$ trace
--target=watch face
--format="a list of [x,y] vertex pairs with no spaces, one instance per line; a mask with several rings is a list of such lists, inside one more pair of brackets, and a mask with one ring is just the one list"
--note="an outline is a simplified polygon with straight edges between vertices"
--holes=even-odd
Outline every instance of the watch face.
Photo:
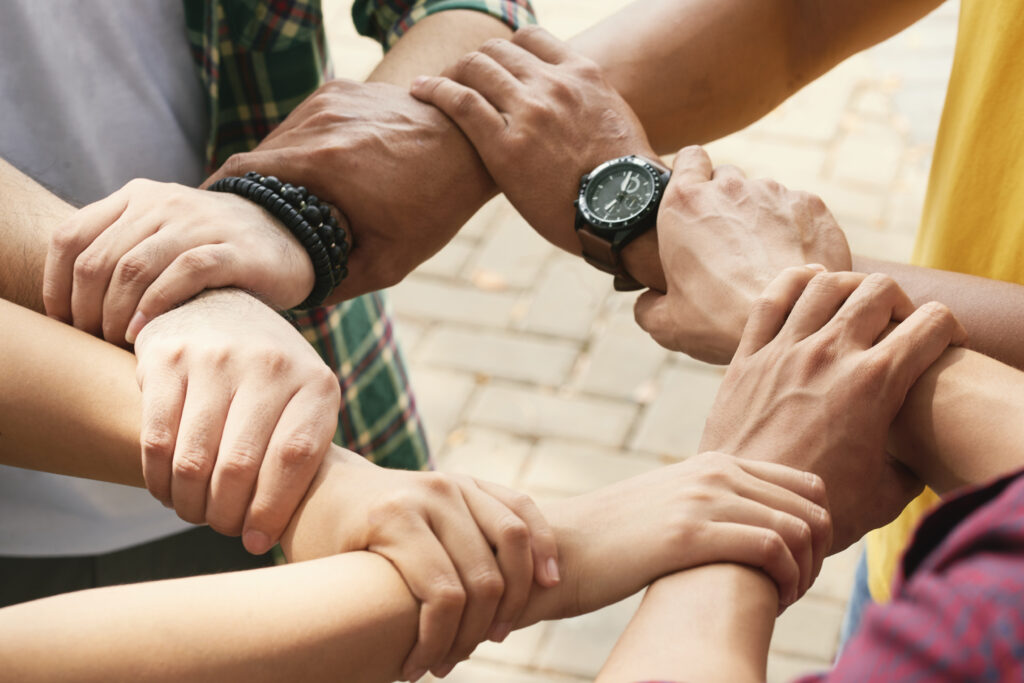
[[656,179],[647,167],[632,163],[624,163],[610,166],[597,174],[588,184],[583,198],[590,213],[598,220],[614,224],[624,223],[638,216],[648,207],[656,191]]

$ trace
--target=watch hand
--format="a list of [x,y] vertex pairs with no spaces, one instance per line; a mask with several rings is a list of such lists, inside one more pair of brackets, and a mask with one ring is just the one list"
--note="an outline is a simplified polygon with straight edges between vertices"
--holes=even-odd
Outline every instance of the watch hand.
[[604,207],[604,211],[605,209],[606,211],[616,204],[618,202],[618,198],[615,198]]
[[632,171],[629,171],[626,176],[622,183],[620,190],[625,191],[630,181],[632,175]]

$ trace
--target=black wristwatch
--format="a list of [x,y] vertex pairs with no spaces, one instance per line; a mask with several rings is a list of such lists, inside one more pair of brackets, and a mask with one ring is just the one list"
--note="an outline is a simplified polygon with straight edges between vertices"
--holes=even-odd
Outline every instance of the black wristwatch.
[[624,269],[620,254],[623,247],[655,225],[659,206],[672,171],[656,161],[633,155],[604,162],[581,179],[576,208],[575,229],[581,244],[584,259],[596,268],[614,275],[614,288],[620,292],[644,288]]

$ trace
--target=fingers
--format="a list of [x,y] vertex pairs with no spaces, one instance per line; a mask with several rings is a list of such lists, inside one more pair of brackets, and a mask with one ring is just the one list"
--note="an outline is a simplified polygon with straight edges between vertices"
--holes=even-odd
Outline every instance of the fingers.
[[690,185],[710,181],[712,177],[713,169],[710,157],[701,146],[690,146],[678,151],[673,163],[673,173],[669,184],[677,184]]
[[522,81],[528,78],[542,67],[544,62],[530,52],[508,40],[498,39],[491,39],[480,46],[479,51],[491,57],[518,80]]
[[423,603],[420,612],[417,642],[403,664],[402,678],[413,681],[422,677],[432,665],[448,652],[453,641],[466,598],[459,576],[448,553],[424,519],[410,510],[400,518],[389,520],[389,540],[379,545],[373,545],[369,549],[386,557],[393,562],[407,583],[412,594]]
[[190,374],[176,442],[171,474],[171,497],[176,513],[184,520],[194,524],[204,523],[208,488],[232,394],[230,386],[220,380],[220,370],[213,363],[201,371]]
[[86,206],[77,212],[65,223],[57,228],[51,238],[44,265],[43,292],[44,307],[48,315],[67,323],[72,322],[71,298],[75,264],[80,254],[105,230],[120,218],[128,206],[128,196],[120,191],[104,199]]
[[560,580],[557,545],[554,531],[533,499],[526,495],[491,482],[476,480],[477,486],[505,504],[521,518],[528,525],[536,582],[545,587],[552,587],[558,584]]
[[843,336],[862,349],[866,349],[875,343],[893,320],[904,320],[914,312],[915,307],[911,300],[891,277],[875,273],[866,277],[840,308],[830,324],[840,327]]
[[823,267],[815,265],[787,268],[771,282],[758,299],[753,304],[737,350],[736,357],[741,358],[752,355],[769,343],[777,336],[793,308],[808,284],[815,276],[823,271]]
[[820,273],[809,282],[793,308],[779,334],[795,340],[801,340],[818,331],[832,319],[841,306],[865,278],[865,274],[845,272],[840,273]]
[[903,396],[917,380],[943,353],[951,345],[963,345],[967,339],[967,332],[946,306],[937,302],[929,302],[920,307],[901,323],[870,352],[885,355],[894,367],[897,386],[893,389]]
[[[525,606],[533,580],[534,571],[529,528],[523,520],[505,505],[476,486],[472,479],[467,478],[468,484],[461,487],[468,508],[488,543],[493,548],[499,574],[491,580],[502,590],[496,592],[497,600],[491,617],[480,637],[476,628],[468,628],[465,623],[439,671],[444,672],[468,657],[479,642],[486,637],[500,643],[510,633]],[[472,597],[468,602],[464,622],[474,613]]]
[[185,377],[172,368],[158,368],[154,371],[143,373],[140,365],[140,387],[142,391],[141,430],[140,434],[142,457],[143,476],[147,487],[151,494],[167,507],[172,507],[171,490],[171,472],[177,436],[186,394],[187,382]]
[[546,30],[537,26],[529,26],[518,30],[512,37],[512,43],[521,47],[542,60],[552,64],[558,64],[576,57],[569,47]]
[[[731,562],[748,565],[762,569],[778,585],[780,602],[786,605],[791,604],[799,593],[800,567],[783,537],[771,528],[763,525],[731,522],[718,522],[709,525],[699,541],[703,544],[709,557],[714,557],[716,562]],[[756,506],[765,512],[772,512],[760,506]]]
[[160,226],[159,220],[151,216],[141,216],[129,207],[116,222],[98,236],[79,256],[75,263],[72,280],[71,307],[73,323],[76,327],[92,334],[99,335],[102,331],[104,301],[114,272],[123,256],[156,232]]
[[478,92],[499,112],[509,112],[522,99],[525,89],[522,83],[503,66],[487,53],[479,51],[467,54],[451,69],[444,74],[454,81]]
[[407,666],[428,668],[441,677],[447,670],[449,657],[455,648],[472,650],[473,646],[485,639],[504,589],[504,583],[494,555],[459,490],[451,479],[437,475],[431,475],[431,484],[448,502],[442,512],[432,509],[429,515],[430,526],[449,555],[461,582],[463,592],[461,601],[437,605],[433,612],[433,622],[421,633],[421,637],[409,656]]
[[150,285],[182,249],[182,244],[173,244],[176,240],[167,233],[158,233],[133,247],[121,257],[114,269],[102,303],[102,330],[105,339],[117,344],[124,340],[133,343],[137,333],[126,340],[126,331],[142,297]]
[[774,463],[751,461],[739,461],[739,466],[754,476],[740,481],[736,493],[785,515],[771,520],[771,526],[783,536],[800,566],[801,574],[797,597],[808,589],[819,571],[832,542],[832,529],[823,482],[815,475]]
[[291,396],[265,395],[265,386],[262,382],[250,384],[244,382],[236,391],[229,407],[210,485],[205,514],[207,523],[216,531],[226,535],[237,536],[241,534],[247,510],[253,500],[253,492],[270,439]]
[[333,390],[308,381],[290,399],[276,424],[263,461],[259,466],[255,493],[244,522],[243,541],[248,551],[254,554],[262,554],[277,543],[303,498],[319,467],[335,433],[340,399],[335,376],[330,375]]
[[[153,319],[207,289],[213,289],[234,285],[237,278],[236,262],[232,255],[232,251],[219,244],[204,244],[180,253],[161,272],[156,268],[152,269],[157,274],[145,289],[138,301],[137,307],[132,311],[124,333],[127,343],[133,343],[145,325]],[[124,319],[124,310],[117,310],[118,324]],[[171,249],[171,254],[179,253]]]
[[440,109],[463,131],[473,145],[478,148],[486,146],[487,140],[505,130],[506,122],[504,118],[492,104],[479,92],[445,77],[420,77],[413,82],[410,92],[415,97]]

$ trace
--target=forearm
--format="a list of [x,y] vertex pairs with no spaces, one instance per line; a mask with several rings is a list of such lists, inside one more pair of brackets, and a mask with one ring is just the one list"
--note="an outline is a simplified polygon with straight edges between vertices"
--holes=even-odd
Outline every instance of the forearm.
[[[389,681],[399,678],[401,664],[415,640],[418,608],[401,577],[388,561],[372,553],[351,553],[310,562],[259,570],[84,591],[18,605],[0,611],[0,665],[11,680],[144,681],[304,680]],[[58,643],[60,656],[54,657],[54,643]]]
[[917,381],[909,393],[891,431],[891,444],[894,455],[937,492],[943,494],[962,486],[979,484],[1024,466],[1024,428],[1020,419],[1024,411],[1024,373],[978,353],[962,349],[951,349]]
[[418,22],[390,49],[366,80],[373,82],[384,82],[406,87],[419,75],[436,75],[463,55],[474,50],[490,38],[509,38],[513,32],[508,26],[489,14],[471,10],[450,10],[429,15]]
[[0,299],[11,301],[36,311],[43,311],[42,286],[43,273],[49,237],[54,227],[74,212],[72,207],[0,158],[0,195],[6,199],[0,218],[0,279]]
[[722,682],[764,681],[769,644],[778,607],[778,596],[775,584],[761,571],[740,565],[712,564],[671,575],[657,581],[648,589],[640,608],[621,637],[597,679],[607,683],[645,680]]
[[5,331],[0,337],[0,376],[4,377],[4,389],[0,394],[0,463],[16,466],[143,487],[139,443],[140,396],[134,377],[135,361],[132,355],[76,329],[5,301],[0,301],[0,325]]
[[940,0],[837,0],[827,3],[805,0],[754,2],[747,0],[640,0],[574,38],[571,45],[602,65],[611,81],[638,114],[655,149],[665,154],[686,145],[706,142],[740,129],[764,115],[793,93],[847,57],[901,30],[940,4]]
[[854,269],[864,273],[879,272],[892,276],[918,306],[929,301],[938,301],[948,306],[968,331],[970,348],[1024,371],[1024,316],[1015,313],[1024,310],[1024,286],[965,274],[922,267],[858,256],[854,256]]

